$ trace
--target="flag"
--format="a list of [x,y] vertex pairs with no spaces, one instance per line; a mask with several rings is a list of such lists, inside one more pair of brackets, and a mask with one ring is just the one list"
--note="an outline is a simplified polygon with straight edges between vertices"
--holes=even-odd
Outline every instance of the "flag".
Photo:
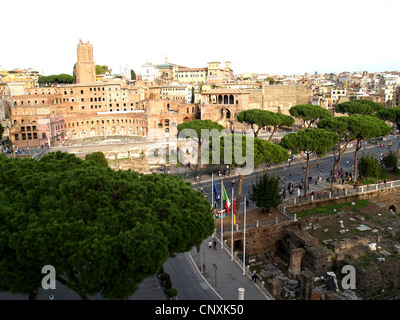
[[228,196],[224,186],[222,182],[222,198],[225,202],[226,206],[226,210],[229,215],[229,208],[231,204]]
[[218,204],[219,202],[219,196],[216,184],[214,178],[213,179],[213,188],[215,196],[215,200]]
[[236,212],[236,205],[235,203],[234,192],[232,196],[233,200],[232,198],[233,206],[233,217],[234,223],[236,226],[236,216],[235,218]]

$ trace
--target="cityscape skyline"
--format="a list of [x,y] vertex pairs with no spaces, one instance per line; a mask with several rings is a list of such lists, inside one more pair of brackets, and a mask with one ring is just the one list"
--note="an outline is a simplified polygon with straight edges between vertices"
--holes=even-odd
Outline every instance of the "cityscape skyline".
[[[100,65],[108,65],[115,74],[127,67],[140,75],[140,66],[146,62],[161,64],[167,56],[170,62],[188,67],[206,67],[208,61],[231,61],[234,74],[248,73],[289,74],[353,72],[357,71],[382,72],[399,70],[398,52],[400,45],[393,40],[396,27],[396,15],[400,8],[400,1],[393,0],[365,1],[336,1],[334,5],[311,0],[300,2],[289,0],[276,3],[252,0],[246,2],[246,7],[239,1],[224,1],[212,2],[208,0],[196,4],[178,0],[165,3],[154,0],[139,4],[121,0],[114,1],[112,7],[104,1],[70,1],[67,5],[53,9],[53,3],[47,0],[38,1],[4,2],[0,5],[1,11],[6,13],[3,24],[13,26],[11,31],[2,35],[6,50],[0,52],[0,67],[4,69],[31,68],[45,75],[66,73],[71,75],[76,58],[76,46],[80,39],[92,43],[94,47],[94,61]],[[18,12],[18,20],[16,21],[12,12]]]

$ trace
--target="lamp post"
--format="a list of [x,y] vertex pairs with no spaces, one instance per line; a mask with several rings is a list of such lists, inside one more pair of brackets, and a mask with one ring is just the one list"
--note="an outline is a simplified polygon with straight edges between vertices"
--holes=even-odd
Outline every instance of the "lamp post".
[[215,287],[217,287],[217,267],[215,263],[213,263],[213,266],[215,270]]

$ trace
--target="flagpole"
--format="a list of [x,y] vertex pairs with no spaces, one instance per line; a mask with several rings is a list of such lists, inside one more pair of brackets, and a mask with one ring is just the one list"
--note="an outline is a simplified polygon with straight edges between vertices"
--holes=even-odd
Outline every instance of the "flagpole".
[[222,197],[223,189],[223,182],[221,178],[221,213],[220,217],[221,221],[221,249],[223,249],[223,211],[222,213],[223,207],[223,195]]
[[234,196],[233,198],[234,191],[232,187],[232,198],[231,215],[231,261],[233,261],[233,224],[234,208]]
[[246,204],[245,206],[246,202],[246,197],[245,195],[244,204],[244,234],[243,251],[243,275],[245,275],[245,247],[246,235],[245,237],[246,231]]
[[213,190],[214,184],[213,186],[214,181],[213,176],[213,172],[212,174],[212,182],[211,180],[212,186],[211,185],[212,195],[212,202],[211,200],[213,213],[214,215],[214,194]]

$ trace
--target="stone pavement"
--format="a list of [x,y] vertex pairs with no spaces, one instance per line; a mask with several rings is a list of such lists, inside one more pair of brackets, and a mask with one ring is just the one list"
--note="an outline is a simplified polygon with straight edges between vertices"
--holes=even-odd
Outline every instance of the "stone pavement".
[[[231,256],[225,249],[221,249],[221,245],[218,239],[216,249],[209,249],[208,243],[212,238],[211,236],[205,239],[200,247],[200,251],[198,254],[196,246],[188,252],[188,254],[199,273],[205,282],[221,300],[238,300],[239,296],[238,289],[241,288],[245,289],[244,294],[244,300],[271,300],[275,299],[268,293],[270,292],[261,289],[261,283],[255,284],[251,281],[251,276],[247,272],[243,276],[243,270],[235,261],[231,261]],[[202,263],[206,265],[206,273],[201,272]]]

